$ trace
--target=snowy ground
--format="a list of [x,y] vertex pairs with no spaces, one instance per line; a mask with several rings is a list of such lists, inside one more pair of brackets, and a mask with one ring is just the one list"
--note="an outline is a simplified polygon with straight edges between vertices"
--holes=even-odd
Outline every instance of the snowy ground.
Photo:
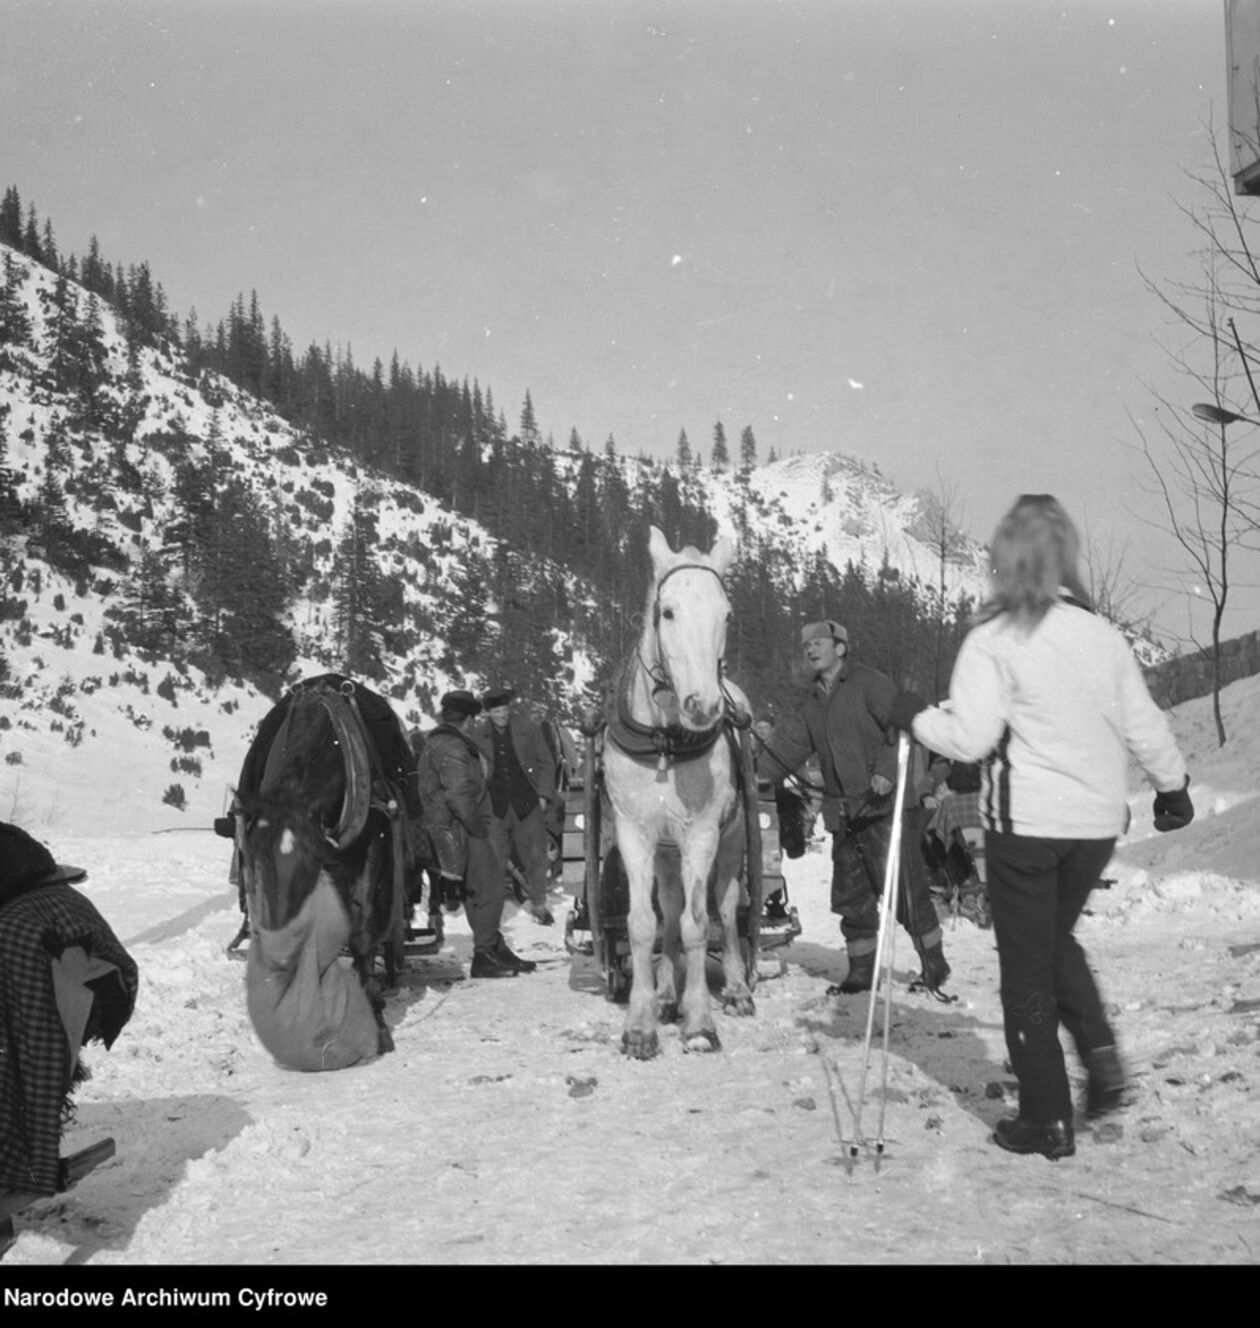
[[3,1266],[36,1265],[827,1263],[1256,1263],[1260,1258],[1260,742],[1254,734],[1260,678],[1226,693],[1230,745],[1217,752],[1206,699],[1182,707],[1175,720],[1191,765],[1198,820],[1176,836],[1152,834],[1149,793],[1134,786],[1135,824],[1080,928],[1134,1071],[1135,1102],[1121,1117],[1092,1129],[1079,1121],[1077,1156],[1060,1163],[1008,1155],[988,1142],[995,1121],[1013,1109],[1013,1081],[1005,1068],[992,934],[961,920],[946,926],[955,1004],[909,992],[910,944],[901,935],[885,1090],[880,1055],[873,1056],[861,1126],[869,1141],[851,1153],[868,1000],[825,995],[845,969],[835,920],[827,910],[828,855],[821,843],[788,869],[805,930],[758,986],[755,1018],[720,1017],[721,1053],[685,1056],[671,1029],[655,1062],[631,1062],[618,1053],[622,1010],[605,1002],[590,961],[566,956],[561,934],[509,909],[505,930],[515,949],[541,962],[538,973],[503,983],[465,980],[471,940],[462,918],[450,918],[446,951],[413,963],[387,1010],[398,1051],[364,1068],[310,1076],[279,1069],[257,1044],[244,1011],[243,965],[223,957],[238,920],[225,843],[204,832],[50,841],[59,857],[91,867],[87,888],[141,966],[138,1011],[111,1051],[88,1049],[93,1078],[82,1089],[66,1152],[111,1134],[118,1154],[66,1195],[39,1202],[17,1217],[18,1237]]

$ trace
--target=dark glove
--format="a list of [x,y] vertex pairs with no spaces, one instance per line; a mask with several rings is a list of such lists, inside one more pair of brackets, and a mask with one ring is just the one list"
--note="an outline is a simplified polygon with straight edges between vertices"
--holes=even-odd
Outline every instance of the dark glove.
[[1194,816],[1194,808],[1188,792],[1189,776],[1186,780],[1181,789],[1168,792],[1157,792],[1154,801],[1154,824],[1157,831],[1166,832],[1182,828],[1190,823]]
[[892,726],[909,733],[915,716],[927,707],[928,703],[913,692],[904,691],[898,693],[891,706],[890,721]]
[[457,912],[463,905],[467,894],[465,881],[445,877],[440,879],[439,886],[442,905],[449,912]]

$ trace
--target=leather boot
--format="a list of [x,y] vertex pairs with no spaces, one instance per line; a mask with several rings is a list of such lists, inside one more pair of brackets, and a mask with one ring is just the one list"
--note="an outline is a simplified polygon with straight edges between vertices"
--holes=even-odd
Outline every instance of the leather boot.
[[478,950],[474,952],[470,972],[470,978],[505,978],[517,976],[518,968],[502,961],[494,950]]
[[1083,1058],[1088,1074],[1085,1105],[1085,1114],[1088,1119],[1096,1119],[1121,1109],[1124,1105],[1127,1085],[1125,1071],[1116,1047],[1112,1045],[1099,1048],[1085,1054]]
[[1074,1155],[1075,1151],[1073,1129],[1070,1122],[1062,1120],[1044,1123],[1031,1122],[1019,1116],[998,1121],[992,1140],[1005,1150],[1019,1154],[1039,1154],[1053,1160]]
[[494,953],[495,958],[501,963],[514,969],[519,973],[533,973],[537,967],[536,962],[523,959],[512,951],[504,938],[500,935]]
[[836,987],[828,989],[838,994],[854,994],[869,991],[873,985],[876,952],[870,951],[856,956],[848,954],[848,972],[844,980]]
[[930,991],[938,991],[951,975],[951,969],[944,956],[942,942],[937,943],[922,950],[920,956],[922,966],[921,977],[924,986]]

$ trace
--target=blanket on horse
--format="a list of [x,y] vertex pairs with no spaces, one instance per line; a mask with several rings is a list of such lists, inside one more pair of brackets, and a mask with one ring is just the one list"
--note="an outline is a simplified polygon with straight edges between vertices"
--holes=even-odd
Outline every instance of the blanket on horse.
[[351,934],[348,917],[338,893],[327,877],[323,875],[298,914],[284,927],[266,933],[248,951],[246,985],[248,1013],[261,1042],[283,1066],[305,1071],[336,1070],[374,1059],[378,1052],[378,1026],[371,1002],[349,959],[342,954]]
[[62,1113],[70,1089],[81,1043],[100,1038],[108,1049],[133,1013],[138,987],[138,969],[92,902],[67,884],[44,884],[10,897],[0,907],[0,1189],[52,1195],[64,1187],[58,1168]]

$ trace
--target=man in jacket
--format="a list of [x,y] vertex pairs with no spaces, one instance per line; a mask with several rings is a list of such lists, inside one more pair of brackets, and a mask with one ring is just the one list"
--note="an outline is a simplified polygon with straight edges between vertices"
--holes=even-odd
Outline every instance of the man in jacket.
[[499,929],[504,901],[504,869],[490,837],[491,812],[484,760],[468,731],[482,704],[467,690],[447,692],[440,702],[439,724],[428,734],[420,755],[418,778],[423,824],[429,833],[443,878],[448,881],[462,881],[466,916],[473,935],[474,950],[470,974],[474,978],[502,978],[532,971],[537,965],[512,953]]
[[489,790],[491,813],[490,839],[505,866],[516,856],[528,894],[522,906],[540,923],[548,926],[555,921],[547,903],[548,872],[545,812],[556,797],[556,761],[538,723],[512,710],[513,689],[500,686],[483,697],[486,716],[476,726],[472,735],[490,765]]
[[[862,992],[872,988],[879,921],[879,904],[891,841],[893,798],[897,768],[896,747],[889,714],[898,690],[889,677],[848,658],[848,631],[833,619],[807,624],[800,635],[806,664],[813,677],[812,693],[801,708],[774,733],[773,744],[763,750],[760,770],[778,783],[817,753],[823,779],[822,817],[833,840],[832,911],[840,915],[849,968],[839,992]],[[951,973],[943,952],[942,935],[915,838],[903,829],[899,920],[909,932],[922,962],[922,981],[927,988],[936,992]],[[917,805],[913,790],[906,789],[907,806]]]

